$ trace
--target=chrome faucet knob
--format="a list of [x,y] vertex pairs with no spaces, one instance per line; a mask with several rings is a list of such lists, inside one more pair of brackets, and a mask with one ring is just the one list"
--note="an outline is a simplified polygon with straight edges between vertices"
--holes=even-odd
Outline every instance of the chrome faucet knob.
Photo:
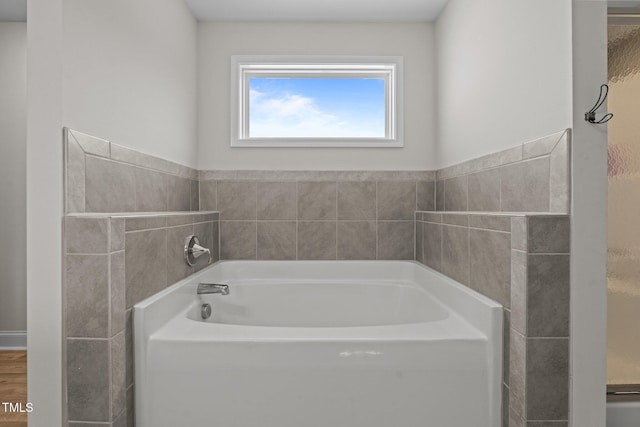
[[194,235],[192,235],[187,237],[184,249],[184,257],[186,262],[190,267],[196,264],[199,257],[205,254],[208,254],[208,263],[210,264],[213,258],[212,255],[211,250],[200,245],[199,239]]

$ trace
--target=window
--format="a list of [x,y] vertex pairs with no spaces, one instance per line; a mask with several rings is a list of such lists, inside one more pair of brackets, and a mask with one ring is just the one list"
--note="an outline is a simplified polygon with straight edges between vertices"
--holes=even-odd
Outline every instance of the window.
[[231,146],[239,147],[402,147],[402,57],[395,57],[251,56],[232,56],[231,83]]

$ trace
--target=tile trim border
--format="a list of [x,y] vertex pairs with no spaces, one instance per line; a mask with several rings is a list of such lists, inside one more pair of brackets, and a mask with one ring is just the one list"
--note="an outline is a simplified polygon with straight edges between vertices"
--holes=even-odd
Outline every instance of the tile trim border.
[[323,171],[265,170],[201,170],[199,173],[200,181],[270,181],[274,182],[283,181],[398,181],[435,181],[436,176],[436,172],[427,170],[419,171]]

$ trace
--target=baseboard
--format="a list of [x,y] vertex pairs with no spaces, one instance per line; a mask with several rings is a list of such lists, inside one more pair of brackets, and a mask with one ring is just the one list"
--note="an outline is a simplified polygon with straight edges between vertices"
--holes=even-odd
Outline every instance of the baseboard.
[[26,331],[17,331],[15,332],[0,332],[0,350],[26,350],[27,344],[27,335]]

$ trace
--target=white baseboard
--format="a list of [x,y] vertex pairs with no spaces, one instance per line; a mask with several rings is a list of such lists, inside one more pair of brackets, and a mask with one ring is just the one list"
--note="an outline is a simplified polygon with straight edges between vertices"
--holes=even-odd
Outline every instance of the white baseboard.
[[0,332],[0,350],[26,350],[27,344],[27,335],[26,331],[6,332]]

